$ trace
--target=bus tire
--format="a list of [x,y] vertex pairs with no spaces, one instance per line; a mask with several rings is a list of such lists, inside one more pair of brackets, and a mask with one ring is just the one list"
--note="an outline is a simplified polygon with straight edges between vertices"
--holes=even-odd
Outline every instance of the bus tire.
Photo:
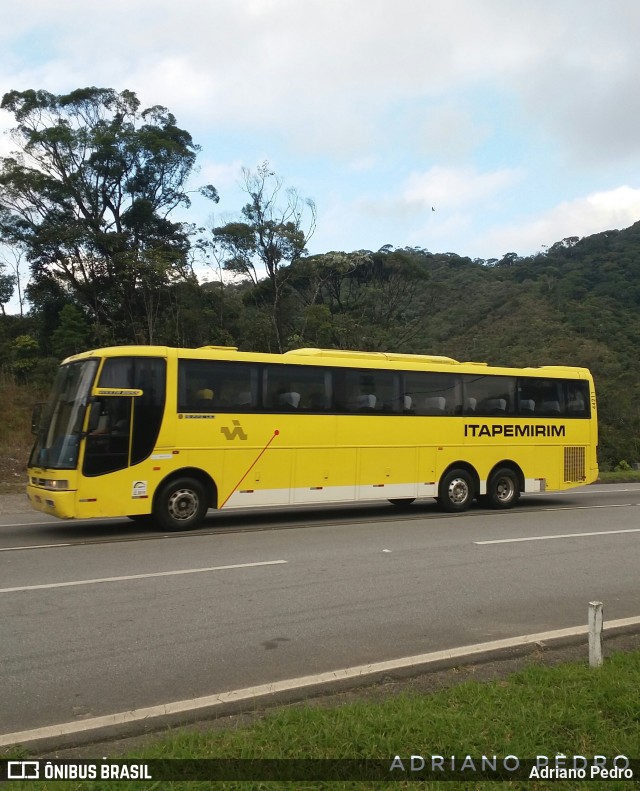
[[387,501],[394,506],[400,509],[408,508],[415,500],[415,498],[394,498]]
[[175,479],[164,485],[159,492],[154,504],[153,515],[161,528],[172,531],[192,530],[201,526],[208,509],[208,505],[205,486],[195,478],[185,477]]
[[487,484],[487,493],[483,501],[490,507],[496,509],[507,509],[513,507],[517,502],[520,496],[520,488],[519,479],[517,473],[510,468],[498,468],[491,476]]
[[475,486],[473,478],[470,473],[463,469],[458,468],[451,470],[444,475],[439,484],[438,493],[438,502],[441,509],[447,512],[459,512],[467,510],[470,506],[475,497]]

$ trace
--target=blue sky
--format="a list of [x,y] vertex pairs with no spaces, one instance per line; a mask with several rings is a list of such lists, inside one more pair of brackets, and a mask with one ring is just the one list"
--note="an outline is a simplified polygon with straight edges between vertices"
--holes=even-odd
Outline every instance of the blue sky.
[[[106,5],[77,0],[24,0],[4,7],[0,35],[0,92],[38,87],[58,94],[89,85],[135,90],[144,105],[165,104],[201,146],[200,171],[192,186],[213,182],[222,197],[212,218],[210,206],[197,201],[190,216],[197,222],[225,221],[242,207],[241,167],[254,168],[266,159],[285,182],[318,205],[318,227],[309,247],[311,253],[408,245],[482,258],[535,252],[567,236],[584,236],[613,228],[623,228],[640,219],[640,4],[635,0],[301,0],[112,0]],[[12,117],[0,111],[0,132],[11,127]],[[0,156],[12,150],[9,138],[1,135]]]

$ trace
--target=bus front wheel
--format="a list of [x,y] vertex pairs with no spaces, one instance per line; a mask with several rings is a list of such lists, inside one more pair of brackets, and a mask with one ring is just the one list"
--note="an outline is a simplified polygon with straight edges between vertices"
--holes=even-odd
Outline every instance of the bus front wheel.
[[451,469],[440,481],[438,492],[438,501],[440,506],[444,511],[451,512],[460,512],[469,508],[475,496],[475,486],[472,476],[465,469]]
[[204,519],[208,509],[205,486],[194,478],[180,478],[171,481],[162,488],[156,500],[153,513],[155,518],[162,528],[173,531],[190,530],[199,527]]
[[519,499],[520,493],[520,488],[517,474],[511,468],[500,468],[493,473],[490,478],[487,485],[487,494],[483,499],[489,507],[497,509],[505,509],[513,507]]

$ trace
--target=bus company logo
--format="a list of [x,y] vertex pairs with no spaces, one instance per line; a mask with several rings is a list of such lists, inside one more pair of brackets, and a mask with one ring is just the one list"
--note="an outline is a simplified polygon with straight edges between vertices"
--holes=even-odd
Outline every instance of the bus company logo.
[[242,428],[239,420],[232,420],[233,428],[226,427],[221,427],[220,431],[225,436],[227,440],[232,440],[238,438],[241,440],[247,440],[247,436]]
[[532,437],[566,437],[566,427],[563,425],[547,425],[539,424],[533,425],[499,424],[495,425],[465,424],[464,429],[464,437],[502,437],[509,438]]

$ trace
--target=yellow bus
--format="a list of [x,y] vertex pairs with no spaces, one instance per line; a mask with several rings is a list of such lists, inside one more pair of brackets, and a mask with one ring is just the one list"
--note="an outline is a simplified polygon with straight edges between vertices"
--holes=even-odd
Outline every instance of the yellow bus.
[[490,507],[504,509],[515,505],[521,493],[563,490],[597,479],[597,428],[595,391],[589,370],[575,367],[506,368],[436,356],[301,348],[281,355],[240,352],[234,347],[173,348],[152,346],[100,348],[70,357],[61,364],[48,403],[33,420],[36,438],[29,462],[27,492],[34,509],[63,518],[120,517],[151,521],[165,530],[194,529],[201,524],[208,510],[384,500],[403,507],[418,498],[435,497],[444,511],[465,511],[475,499]]

